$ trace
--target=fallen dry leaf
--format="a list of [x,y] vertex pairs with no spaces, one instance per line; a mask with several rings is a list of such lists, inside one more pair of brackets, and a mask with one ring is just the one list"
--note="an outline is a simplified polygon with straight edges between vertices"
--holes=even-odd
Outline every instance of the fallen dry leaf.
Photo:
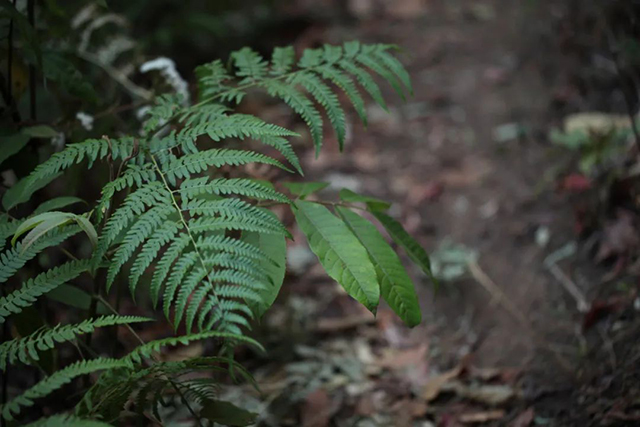
[[375,317],[372,315],[359,315],[361,314],[352,316],[329,318],[323,318],[319,319],[315,327],[315,331],[326,333],[341,331],[355,328],[362,325],[371,324],[375,323]]
[[330,421],[331,407],[331,402],[329,397],[325,390],[321,389],[318,389],[308,395],[307,396],[301,411],[301,425],[304,427],[327,427]]
[[485,422],[502,419],[505,414],[505,410],[495,410],[491,411],[487,411],[470,413],[463,414],[459,416],[459,421],[465,424],[485,423]]
[[439,375],[428,381],[423,389],[421,393],[421,397],[427,402],[434,400],[440,393],[445,385],[449,382],[455,378],[459,376],[463,369],[462,365],[458,365],[457,367]]
[[528,409],[519,414],[513,421],[509,427],[529,427],[534,419],[535,413],[533,408],[528,408]]
[[491,406],[497,406],[505,403],[515,396],[516,394],[513,388],[507,385],[474,385],[468,386],[456,381],[455,383],[448,384],[452,390],[461,397]]
[[428,349],[429,349],[428,344],[423,344],[418,347],[407,349],[399,350],[388,348],[381,360],[376,363],[381,367],[393,370],[406,368],[410,365],[419,365],[425,363],[427,359]]
[[622,255],[631,251],[640,245],[640,239],[638,236],[638,231],[635,225],[636,216],[631,212],[623,209],[618,209],[616,220],[607,222],[604,229],[604,236],[597,254],[595,258],[598,263],[610,257],[616,255]]

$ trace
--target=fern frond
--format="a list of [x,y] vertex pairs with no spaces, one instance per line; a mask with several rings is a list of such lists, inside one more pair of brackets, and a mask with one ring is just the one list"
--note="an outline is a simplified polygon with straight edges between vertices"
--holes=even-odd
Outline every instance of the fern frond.
[[163,308],[165,316],[168,320],[170,317],[170,311],[176,291],[181,283],[182,283],[185,276],[198,260],[197,254],[194,252],[189,252],[181,256],[174,265],[168,278],[163,296]]
[[231,86],[225,84],[225,82],[230,81],[232,78],[227,71],[221,60],[218,59],[214,61],[197,67],[195,71],[198,78],[200,96],[204,98],[210,97],[231,89]]
[[249,48],[245,47],[231,54],[231,56],[237,69],[236,75],[242,78],[240,84],[252,83],[262,79],[267,75],[268,63],[256,52]]
[[184,179],[178,191],[183,198],[191,199],[201,195],[208,194],[221,196],[226,195],[235,195],[248,197],[259,200],[270,200],[288,204],[290,201],[285,195],[259,182],[250,179],[242,178],[235,178],[231,179],[221,178],[211,179],[207,177]]
[[396,75],[407,89],[412,96],[413,94],[413,90],[409,74],[400,61],[388,52],[388,50],[397,49],[394,45],[376,45],[372,47],[363,46],[363,51],[366,52],[371,51],[371,53],[375,58],[379,60],[390,70]]
[[0,298],[0,323],[3,323],[9,315],[20,313],[24,308],[32,305],[40,296],[77,277],[82,273],[90,269],[90,260],[80,260],[78,261],[70,261],[63,265],[52,269],[40,274],[33,279],[28,280],[19,288],[4,297]]
[[386,80],[393,88],[403,100],[406,98],[403,88],[396,75],[383,65],[375,53],[379,53],[379,48],[376,44],[372,46],[363,46],[361,52],[355,56],[355,60],[378,74]]
[[355,110],[366,127],[368,121],[367,120],[365,105],[364,101],[352,79],[343,73],[336,67],[327,65],[318,68],[317,71],[322,77],[330,81],[344,91],[354,107]]
[[312,73],[308,72],[298,74],[291,79],[291,83],[298,84],[302,86],[315,98],[318,103],[324,107],[330,122],[336,134],[339,144],[341,152],[344,146],[345,132],[345,117],[344,112],[339,102],[337,97],[330,87],[325,84],[322,80]]
[[348,73],[354,75],[359,83],[377,104],[386,111],[389,111],[381,91],[379,87],[372,77],[363,69],[355,65],[352,61],[346,60],[341,60],[338,64],[340,68],[341,68]]
[[281,99],[288,105],[298,114],[299,114],[308,127],[316,150],[316,154],[318,154],[322,144],[323,130],[322,132],[323,123],[321,115],[315,108],[313,104],[305,95],[300,92],[293,86],[277,80],[271,80],[263,82],[263,85],[271,96],[277,97]]
[[161,288],[174,262],[176,261],[191,242],[189,235],[183,234],[177,237],[166,250],[157,264],[152,278],[149,291],[154,308],[156,307]]
[[24,251],[22,242],[18,242],[15,247],[11,248],[0,254],[0,283],[4,283],[30,260],[46,248],[58,245],[70,237],[78,233],[81,229],[76,226],[68,226],[61,228],[52,230],[44,236],[41,237]]
[[28,424],[24,427],[111,427],[111,424],[95,420],[85,419],[70,415],[63,414],[59,415],[55,415],[50,417],[40,419],[34,422]]
[[252,115],[240,114],[235,114],[229,115],[223,114],[211,119],[185,127],[179,135],[191,138],[195,138],[201,135],[207,134],[213,141],[218,142],[224,139],[231,138],[239,138],[237,139],[251,138],[258,139],[263,136],[277,136],[282,137],[293,136],[297,136],[298,134],[287,129],[264,121]]
[[79,163],[86,158],[89,162],[89,169],[96,160],[104,158],[110,155],[113,160],[124,159],[130,156],[134,148],[134,138],[128,137],[117,139],[90,139],[80,143],[76,143],[67,145],[64,150],[54,154],[46,161],[37,166],[27,178],[27,182],[22,194],[32,194],[35,189],[36,183],[43,180],[54,176],[73,165]]
[[226,165],[235,166],[244,165],[250,163],[261,163],[271,165],[288,171],[289,169],[276,160],[263,154],[251,151],[227,149],[211,149],[199,153],[186,155],[169,163],[162,171],[168,181],[175,186],[177,178],[186,178],[194,174],[203,172],[210,167],[221,167]]
[[162,206],[171,206],[171,199],[164,187],[160,182],[154,181],[140,187],[126,197],[122,205],[114,212],[105,225],[100,236],[93,258],[96,263],[100,261],[119,234],[129,226],[136,216],[140,215],[145,211],[147,207]]
[[156,258],[161,248],[173,240],[176,235],[181,228],[181,224],[171,221],[166,221],[156,230],[144,244],[138,256],[136,257],[129,274],[129,284],[132,294],[134,294],[138,281],[142,275]]
[[225,199],[212,201],[208,200],[194,200],[184,204],[183,209],[188,211],[193,216],[204,215],[203,218],[210,219],[215,215],[222,219],[231,220],[239,226],[242,224],[251,224],[269,229],[274,233],[288,234],[286,228],[277,218],[270,215],[265,211],[239,199],[229,198]]
[[173,211],[173,206],[169,205],[163,206],[155,206],[137,218],[125,235],[120,246],[119,246],[110,262],[107,274],[107,279],[106,284],[108,292],[116,277],[123,265],[128,261],[139,246],[152,235],[156,228],[161,226]]
[[141,363],[143,359],[152,357],[154,353],[158,352],[164,347],[180,345],[187,345],[192,342],[213,338],[221,339],[227,341],[249,344],[258,349],[264,352],[264,348],[256,341],[248,337],[223,332],[213,331],[207,331],[194,334],[168,338],[152,341],[139,346],[126,355],[123,360],[132,363]]
[[109,316],[104,316],[94,319],[88,319],[78,324],[66,325],[58,325],[52,329],[41,329],[28,336],[11,340],[0,344],[0,370],[5,370],[8,363],[14,364],[18,360],[25,364],[30,364],[34,361],[39,360],[38,352],[48,350],[54,348],[56,343],[61,343],[74,340],[76,336],[92,332],[97,328],[110,326],[150,321],[153,319],[134,316],[125,316],[111,315]]
[[152,165],[146,164],[142,166],[134,165],[129,165],[125,170],[121,176],[106,184],[102,189],[102,195],[97,205],[98,221],[102,219],[102,215],[109,209],[112,199],[117,192],[130,188],[134,186],[140,187],[149,182],[155,181],[157,177],[156,173]]
[[276,47],[273,52],[271,60],[271,65],[270,74],[274,76],[281,76],[286,74],[290,72],[295,61],[295,52],[292,46],[286,47]]
[[104,370],[129,367],[130,363],[124,360],[120,360],[103,358],[99,359],[80,361],[68,366],[65,368],[56,372],[42,380],[22,394],[11,400],[2,406],[2,417],[7,420],[13,420],[13,416],[19,414],[23,408],[31,407],[35,404],[34,400],[40,398],[47,396],[64,385],[72,381],[74,378],[100,370]]
[[286,139],[282,137],[274,136],[262,136],[257,139],[262,143],[273,147],[281,153],[287,160],[296,170],[300,175],[304,176],[303,170],[302,170],[299,159],[292,147],[290,142]]

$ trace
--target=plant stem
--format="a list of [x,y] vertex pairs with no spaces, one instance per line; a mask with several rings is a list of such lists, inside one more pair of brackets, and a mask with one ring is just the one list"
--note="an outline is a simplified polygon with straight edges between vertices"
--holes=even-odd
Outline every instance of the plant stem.
[[[171,378],[167,378],[168,382],[170,382],[172,386],[176,391],[184,403],[189,412],[191,413],[195,420],[198,426],[202,426],[201,420],[195,411],[191,406],[186,398],[175,382]],[[100,302],[106,306],[114,315],[119,315],[118,311],[106,300],[101,296],[98,295],[96,298],[96,302]],[[141,345],[145,345],[146,343],[135,331],[129,324],[123,324],[135,338],[139,341]],[[157,357],[153,356],[151,357],[157,362]]]
[[[36,100],[36,70],[34,65],[30,63],[29,68],[29,80],[30,102],[30,116],[31,120],[36,120]],[[35,0],[28,0],[27,9],[28,19],[35,32]]]

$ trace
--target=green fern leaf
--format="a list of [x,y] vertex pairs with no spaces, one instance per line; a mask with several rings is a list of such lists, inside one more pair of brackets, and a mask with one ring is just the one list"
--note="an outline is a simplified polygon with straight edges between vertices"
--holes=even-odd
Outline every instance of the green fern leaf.
[[409,74],[400,61],[388,52],[389,49],[397,49],[397,47],[392,45],[377,45],[370,48],[365,47],[363,50],[366,52],[368,48],[370,49],[374,57],[379,60],[399,78],[412,96],[413,94],[413,90]]
[[412,282],[395,252],[387,243],[381,234],[377,231],[376,227],[357,214],[346,208],[338,207],[337,210],[344,221],[366,249],[376,269],[377,275],[381,290],[381,295],[389,305],[409,327],[417,326],[421,320],[421,312],[417,296]]
[[0,298],[0,323],[3,323],[9,315],[20,313],[24,308],[32,305],[40,296],[77,277],[82,273],[89,270],[90,266],[89,260],[81,260],[77,261],[71,261],[40,274],[33,279],[29,279],[19,288],[4,297]]
[[281,76],[290,72],[293,65],[295,61],[295,54],[294,50],[292,46],[286,47],[276,47],[272,55],[271,66],[270,74],[276,76]]
[[275,80],[271,80],[263,84],[270,95],[280,98],[298,114],[300,115],[308,127],[314,144],[316,149],[316,155],[318,155],[322,144],[323,131],[322,130],[323,124],[321,115],[315,108],[312,102],[303,94],[291,85]]
[[200,96],[204,98],[215,96],[231,88],[224,83],[232,79],[221,60],[214,60],[216,61],[199,66],[195,70],[195,72],[198,77]]
[[240,82],[240,84],[245,84],[258,81],[262,79],[267,75],[268,63],[256,52],[249,48],[245,47],[238,51],[233,52],[231,56],[237,69],[236,75],[243,78]]
[[192,174],[204,172],[210,167],[214,167],[218,168],[226,165],[235,166],[244,165],[250,163],[261,163],[271,165],[288,171],[290,170],[279,162],[265,155],[251,151],[227,149],[212,149],[194,154],[186,155],[170,163],[163,169],[163,173],[169,182],[175,185],[177,178],[187,178]]
[[169,320],[170,310],[173,302],[173,298],[180,283],[182,283],[185,276],[191,268],[195,265],[198,258],[196,253],[190,252],[181,256],[174,265],[168,278],[163,297],[163,306],[165,317]]
[[290,200],[284,195],[260,183],[253,180],[241,178],[226,179],[224,178],[211,179],[207,177],[187,179],[183,181],[178,191],[182,197],[193,198],[204,194],[223,195],[233,195],[244,196],[259,200],[271,200],[283,203],[290,203]]
[[168,275],[172,265],[176,261],[191,242],[190,238],[188,234],[183,234],[176,237],[164,253],[156,266],[151,282],[149,291],[154,308],[157,306],[158,298],[163,283]]
[[[90,168],[96,160],[104,158],[109,154],[113,160],[123,159],[130,156],[134,148],[134,139],[127,136],[127,138],[107,140],[103,139],[92,139],[79,143],[71,144],[67,145],[63,151],[54,154],[45,162],[37,166],[31,174],[26,178],[25,185],[21,192],[20,200],[28,200],[31,195],[39,188],[38,183],[56,176],[62,171],[75,164],[80,163],[83,159],[88,159]],[[4,208],[10,209],[18,203],[13,202]]]
[[291,79],[291,83],[298,84],[302,86],[315,98],[318,103],[324,107],[330,122],[336,134],[339,144],[340,150],[343,150],[345,135],[345,115],[336,95],[333,92],[322,80],[312,73],[299,73]]
[[292,147],[290,142],[286,139],[282,137],[274,136],[261,136],[257,139],[264,144],[273,147],[279,151],[285,158],[296,170],[300,175],[304,176],[303,170],[302,170],[299,159]]
[[154,207],[147,211],[139,217],[127,232],[120,246],[119,246],[109,264],[106,283],[107,292],[109,292],[110,288],[123,265],[132,257],[136,249],[148,239],[158,227],[162,225],[170,214],[174,211],[173,206],[170,205],[166,206],[160,206]]
[[267,229],[271,229],[271,233],[288,234],[287,230],[277,218],[269,214],[269,211],[261,209],[241,200],[232,198],[230,199],[216,200],[212,201],[206,200],[196,200],[189,202],[184,205],[184,210],[188,210],[192,217],[205,214],[204,218],[212,218],[215,213],[220,218],[235,221],[239,225],[243,223],[258,225]]
[[80,418],[70,415],[66,415],[56,415],[49,417],[40,419],[34,422],[28,424],[24,427],[111,427],[111,424],[99,421]]
[[133,316],[123,316],[112,315],[96,318],[98,319],[88,319],[78,324],[66,325],[59,325],[52,329],[41,329],[28,336],[11,340],[0,344],[0,370],[5,370],[8,363],[15,364],[18,360],[23,363],[30,364],[34,361],[39,360],[38,352],[48,350],[54,348],[56,343],[61,343],[74,340],[79,335],[93,332],[97,328],[109,326],[151,321],[151,319]]
[[349,294],[374,313],[378,304],[380,294],[380,290],[377,280],[376,271],[369,258],[366,250],[345,224],[337,218],[323,206],[312,202],[299,201],[295,203],[294,211],[298,225],[307,238],[311,249],[317,256],[330,277],[342,285]]
[[180,229],[182,225],[171,221],[165,221],[144,244],[139,254],[135,259],[130,271],[129,278],[129,284],[132,295],[134,294],[140,278],[156,258],[161,248],[165,245],[172,241]]
[[351,60],[340,60],[338,64],[344,71],[355,76],[360,85],[366,90],[374,101],[387,112],[388,108],[379,87],[370,75],[365,70],[355,65]]
[[72,381],[76,377],[94,372],[100,370],[104,370],[120,368],[125,368],[131,365],[127,361],[102,358],[77,362],[61,370],[57,371],[44,379],[20,395],[11,400],[2,406],[2,417],[7,420],[13,420],[13,416],[19,414],[24,409],[34,405],[34,400],[40,398],[44,397]]
[[187,345],[191,342],[214,338],[221,339],[227,342],[232,342],[248,344],[264,352],[264,348],[256,341],[246,336],[237,335],[216,331],[206,331],[200,333],[168,338],[152,341],[137,347],[124,357],[123,361],[131,363],[142,363],[143,358],[150,358],[164,347],[182,345]]
[[357,88],[352,79],[334,67],[326,65],[318,68],[317,71],[322,77],[330,81],[341,89],[342,89],[349,99],[361,120],[364,124],[366,126],[368,122],[366,113],[365,104]]
[[393,73],[383,65],[374,56],[375,47],[371,46],[364,46],[361,53],[355,56],[356,61],[374,71],[386,80],[393,88],[404,101],[406,97],[401,84],[395,74]]

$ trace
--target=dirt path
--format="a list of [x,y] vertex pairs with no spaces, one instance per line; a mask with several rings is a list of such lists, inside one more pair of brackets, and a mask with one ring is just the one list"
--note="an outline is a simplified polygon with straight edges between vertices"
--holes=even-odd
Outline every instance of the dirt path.
[[[519,379],[512,382],[519,395],[514,404],[500,407],[495,425],[510,425],[533,403],[539,420],[553,423],[567,415],[572,373],[567,368],[578,353],[575,341],[575,302],[543,265],[545,257],[572,239],[573,214],[569,203],[556,194],[543,174],[560,161],[546,140],[554,88],[549,85],[562,80],[562,76],[545,76],[538,54],[551,59],[557,52],[546,50],[536,22],[552,22],[553,7],[527,7],[509,0],[480,1],[430,1],[395,20],[365,19],[354,27],[332,27],[319,32],[323,42],[337,42],[350,38],[399,44],[408,54],[404,61],[413,77],[415,96],[403,104],[389,91],[390,116],[375,108],[370,109],[371,123],[367,133],[355,121],[345,157],[328,148],[318,161],[309,158],[306,167],[312,171],[309,178],[329,180],[375,196],[386,196],[399,206],[393,213],[434,253],[447,240],[464,246],[479,256],[474,272],[447,284],[434,296],[430,283],[414,271],[425,315],[424,324],[408,332],[382,311],[375,328],[385,338],[368,340],[367,348],[376,355],[396,355],[391,371],[404,364],[410,372],[400,384],[410,383],[414,395],[441,372],[456,366],[470,353],[474,369],[495,368],[496,372],[520,372]],[[428,404],[426,411],[441,426],[458,425],[455,416],[470,409],[455,398]],[[358,310],[338,297],[318,313],[322,317]],[[324,280],[307,278],[291,285],[292,292],[317,287]],[[329,331],[321,348],[349,333],[339,328]],[[487,291],[487,286],[500,288],[505,295]],[[470,407],[486,415],[490,407]],[[396,2],[400,10],[403,4],[420,4],[408,0]],[[361,328],[355,337],[367,332]]]

